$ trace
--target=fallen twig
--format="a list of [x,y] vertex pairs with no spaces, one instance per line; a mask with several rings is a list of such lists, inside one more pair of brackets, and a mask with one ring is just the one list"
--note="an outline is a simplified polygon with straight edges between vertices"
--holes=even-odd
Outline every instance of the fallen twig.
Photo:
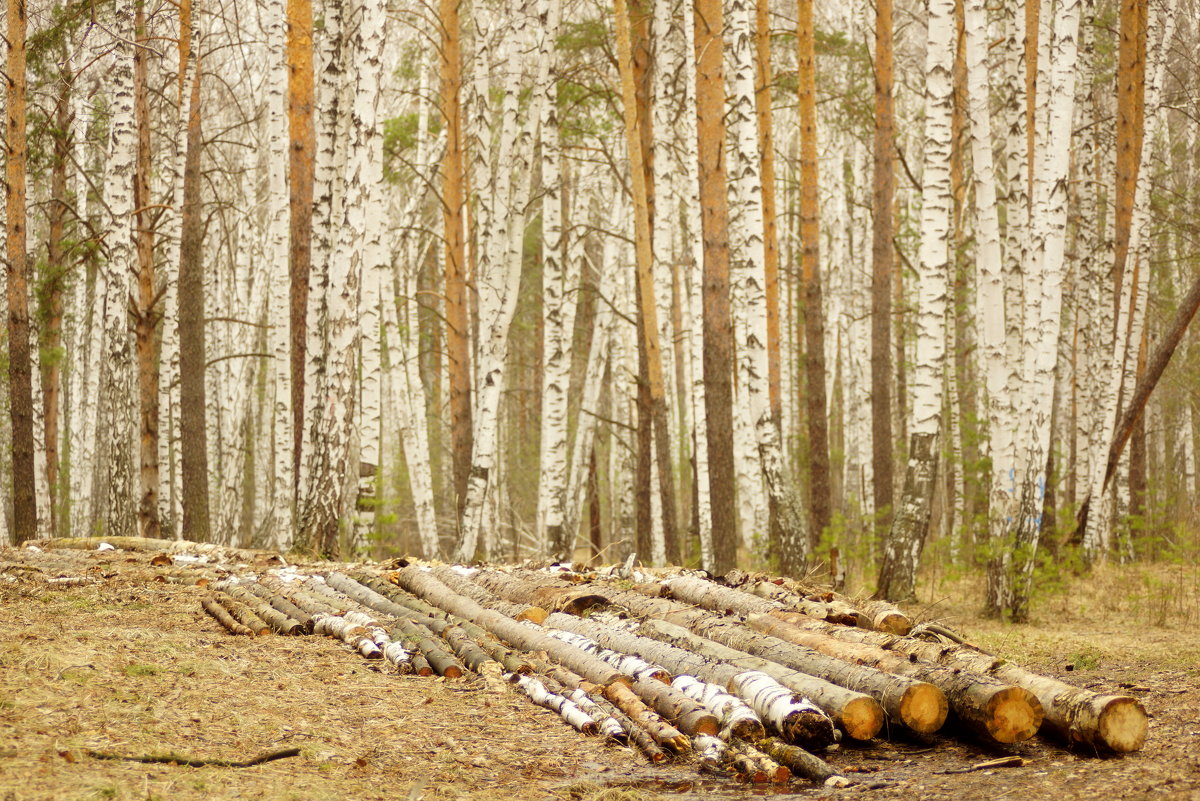
[[993,768],[1008,767],[1021,767],[1027,764],[1025,758],[1018,756],[1008,756],[977,763],[968,767],[943,770],[934,772],[940,774],[959,774],[966,773]]
[[132,756],[89,750],[85,752],[88,756],[96,759],[129,761],[142,763],[163,764],[173,764],[194,767],[202,767],[206,766],[239,768],[253,766],[280,759],[296,756],[300,754],[300,748],[291,748],[273,752],[267,753],[246,761],[234,761],[218,759],[195,759],[173,754],[163,755]]

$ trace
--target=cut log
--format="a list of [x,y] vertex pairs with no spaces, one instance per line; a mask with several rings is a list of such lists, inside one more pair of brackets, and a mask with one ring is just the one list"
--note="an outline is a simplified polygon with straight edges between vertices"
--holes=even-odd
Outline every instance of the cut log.
[[844,625],[856,626],[858,622],[858,616],[835,609],[828,603],[810,600],[770,581],[757,581],[746,584],[745,589],[757,596],[780,604],[785,608],[805,614],[814,618]]
[[397,618],[391,636],[402,641],[409,647],[420,652],[439,675],[453,679],[463,676],[463,666],[428,629],[405,618]]
[[[662,621],[651,620],[643,624],[642,632],[666,643],[674,642],[681,646],[672,650],[687,653],[697,653],[722,662],[718,675],[727,673],[730,681],[739,674],[751,670],[765,673],[792,691],[812,700],[852,739],[868,740],[876,736],[884,723],[884,711],[880,703],[868,694],[854,691],[817,677],[791,669],[776,662],[741,651],[695,634],[682,627]],[[932,688],[934,699],[941,694]]]
[[791,777],[791,772],[789,768],[780,764],[764,752],[749,743],[739,743],[736,750],[743,756],[751,760],[757,769],[756,776],[765,776],[765,781],[776,784],[787,783]]
[[504,599],[450,567],[444,566],[436,566],[431,569],[431,573],[453,591],[473,600],[486,608],[492,609],[517,620],[529,620],[541,624],[547,617],[548,611],[535,604],[514,603]]
[[1041,703],[1031,692],[987,675],[968,671],[950,670],[933,663],[912,660],[900,654],[870,645],[844,642],[826,634],[800,628],[773,615],[751,614],[746,622],[755,630],[842,660],[858,663],[933,684],[943,691],[951,708],[962,722],[979,734],[1005,744],[1019,742],[1033,736],[1041,725],[1044,715]]
[[547,634],[577,647],[602,659],[623,673],[630,675],[636,680],[644,679],[658,681],[665,684],[670,684],[672,677],[668,671],[662,667],[651,663],[637,656],[602,647],[599,643],[589,637],[570,631],[554,629],[546,629]]
[[723,734],[753,741],[765,737],[765,730],[762,722],[753,709],[739,698],[719,685],[706,682],[691,676],[681,675],[675,677],[672,683],[672,687],[707,708],[717,716]]
[[329,588],[343,594],[357,603],[381,613],[395,617],[408,617],[413,611],[409,608],[401,605],[371,588],[344,574],[337,572],[327,573],[325,578]]
[[572,701],[561,695],[551,692],[538,679],[517,674],[513,674],[522,690],[536,704],[555,712],[574,728],[584,734],[593,735],[598,733],[597,723]]
[[943,665],[948,668],[990,675],[1001,681],[1023,688],[1037,697],[1044,710],[1043,731],[1069,743],[1108,752],[1125,753],[1143,748],[1148,727],[1146,712],[1139,700],[1129,696],[1100,694],[1028,671],[1010,662],[982,652],[968,645],[934,643],[907,637],[902,638],[878,632],[866,632],[830,627],[814,621],[801,620],[784,614],[778,616],[803,629],[823,633],[842,641],[871,645]]
[[772,758],[791,769],[794,774],[802,776],[815,782],[837,787],[845,787],[850,783],[830,764],[802,748],[787,744],[775,738],[767,738],[757,742],[758,747]]
[[311,634],[313,629],[313,622],[310,615],[283,596],[272,591],[258,582],[248,582],[245,586],[281,613],[297,621],[301,624],[304,633]]
[[423,616],[437,618],[448,618],[448,613],[415,597],[394,584],[379,577],[365,574],[355,574],[352,578],[390,600]]
[[304,626],[300,621],[291,618],[268,604],[261,598],[246,587],[227,580],[216,583],[215,587],[243,604],[259,618],[268,624],[272,630],[279,634],[290,636],[304,633]]
[[[920,733],[931,733],[938,730],[945,721],[949,707],[944,693],[930,683],[905,676],[897,676],[868,666],[853,664],[808,648],[801,648],[789,642],[750,631],[735,622],[665,599],[651,599],[636,593],[612,594],[614,601],[626,606],[639,615],[650,619],[643,624],[643,632],[650,636],[687,647],[676,631],[661,628],[663,623],[671,623],[712,640],[851,690],[869,695],[877,701],[892,720]],[[816,700],[817,695],[805,692],[810,699]]]
[[650,704],[662,716],[688,735],[716,735],[721,731],[720,721],[708,708],[667,684],[651,679],[637,679],[633,686],[633,691],[643,700]]
[[511,602],[539,607],[546,610],[563,612],[578,615],[595,608],[608,606],[608,597],[589,588],[554,586],[527,581],[496,571],[480,571],[471,576],[472,580],[499,596]]
[[246,606],[228,595],[221,593],[216,596],[219,603],[239,622],[257,635],[266,635],[272,633],[271,627]]
[[665,720],[661,715],[646,705],[629,686],[619,683],[614,683],[603,687],[585,682],[580,687],[590,694],[600,694],[628,716],[633,721],[648,732],[655,742],[664,748],[675,753],[687,753],[690,749],[690,741],[687,736]]
[[895,606],[885,601],[877,599],[867,599],[858,602],[858,606],[871,620],[871,629],[883,633],[900,636],[907,636],[912,628],[912,622],[910,618]]
[[412,564],[396,572],[397,578],[406,589],[445,611],[474,622],[514,647],[526,651],[545,651],[550,658],[598,685],[607,686],[617,682],[632,686],[632,678],[616,670],[601,660],[573,646],[555,639],[527,623],[519,623],[493,610],[486,609],[470,599],[452,592],[445,584]]
[[352,647],[366,658],[382,658],[382,652],[376,644],[367,628],[353,623],[342,616],[322,613],[314,615],[314,634],[321,634],[337,638]]
[[231,634],[245,636],[254,636],[255,632],[232,617],[227,610],[212,598],[203,598],[201,604],[203,609]]
[[670,598],[724,614],[735,613],[740,615],[765,614],[783,610],[783,606],[779,603],[693,576],[684,576],[666,580],[665,585]]
[[[660,664],[675,674],[692,675],[733,692],[732,680],[749,669],[765,672],[788,689],[812,700],[851,738],[868,741],[877,734],[884,722],[884,710],[872,697],[793,670],[692,634],[683,628],[674,633],[683,636],[682,647],[676,647],[663,638],[655,639],[568,615],[554,614],[547,619],[547,626],[573,631],[591,638],[608,647],[638,655]],[[761,717],[765,710],[753,708]]]
[[806,699],[797,699],[792,693],[766,674],[754,671],[740,673],[734,680],[734,686],[739,695],[752,699],[753,708],[765,710],[765,719],[790,742],[799,744],[811,750],[821,750],[833,743],[834,737],[833,723],[820,709]]

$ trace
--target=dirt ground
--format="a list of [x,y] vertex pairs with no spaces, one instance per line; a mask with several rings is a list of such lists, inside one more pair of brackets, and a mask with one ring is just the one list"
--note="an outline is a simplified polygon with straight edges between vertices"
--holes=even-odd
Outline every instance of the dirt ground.
[[[1152,582],[1103,572],[1041,604],[1034,625],[1013,627],[980,620],[968,613],[967,588],[937,582],[927,603],[911,611],[950,621],[978,644],[1042,672],[1100,691],[1134,693],[1152,715],[1146,749],[1125,757],[1100,759],[1039,738],[1007,749],[984,746],[951,731],[925,740],[906,735],[833,752],[827,758],[863,784],[838,791],[795,782],[785,787],[742,785],[698,773],[691,764],[651,767],[635,752],[578,735],[555,716],[513,693],[497,693],[480,683],[400,676],[362,659],[341,643],[324,637],[230,637],[200,610],[199,588],[154,582],[146,554],[59,552],[38,556],[0,548],[0,801],[79,799],[306,799],[579,799],[583,801],[649,801],[772,795],[780,798],[963,799],[1200,799],[1200,638],[1193,625],[1195,581],[1167,600],[1181,609],[1161,621],[1146,608]],[[86,752],[239,760],[290,747],[298,747],[301,755],[247,768],[193,767],[95,759]],[[1022,755],[1026,766],[946,774],[1006,753]],[[87,584],[57,587],[45,581],[60,574],[87,576]]]

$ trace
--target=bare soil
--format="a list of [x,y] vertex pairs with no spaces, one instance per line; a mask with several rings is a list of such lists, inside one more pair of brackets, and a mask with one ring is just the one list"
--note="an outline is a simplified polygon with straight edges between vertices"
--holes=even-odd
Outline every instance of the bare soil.
[[[1152,716],[1145,750],[1115,759],[1074,752],[1041,737],[1010,748],[987,747],[953,731],[922,739],[900,734],[864,747],[844,747],[827,757],[863,784],[838,791],[797,781],[785,787],[748,786],[698,773],[690,763],[651,768],[636,752],[579,735],[553,715],[514,693],[497,693],[479,682],[398,676],[330,638],[230,637],[199,609],[204,589],[156,582],[148,555],[122,552],[37,554],[0,548],[0,800],[89,799],[482,799],[629,801],[750,796],[963,799],[1200,799],[1200,637],[1192,625],[1190,596],[1171,595],[1181,610],[1159,622],[1131,612],[1150,603],[1136,589],[1150,585],[1142,578],[1104,570],[1042,605],[1035,625],[1016,627],[980,620],[968,612],[969,583],[936,583],[932,600],[912,611],[949,620],[979,645],[1047,674],[1096,690],[1129,693],[1141,698]],[[301,755],[247,768],[193,767],[95,759],[88,751],[134,756],[175,755],[183,758],[241,760],[296,746]],[[1009,753],[1025,757],[1025,766],[946,774]],[[87,583],[69,587],[46,582],[58,576],[85,576]]]

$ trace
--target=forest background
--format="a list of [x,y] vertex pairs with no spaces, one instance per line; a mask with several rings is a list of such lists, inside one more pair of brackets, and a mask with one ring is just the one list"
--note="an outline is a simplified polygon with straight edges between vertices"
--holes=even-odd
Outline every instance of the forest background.
[[679,0],[439,0],[438,4],[357,0],[7,2],[5,116],[7,361],[0,492],[11,542],[50,536],[142,534],[314,552],[508,560],[550,556],[730,567],[814,570],[893,599],[912,596],[922,558],[987,575],[984,607],[993,615],[1023,620],[1040,581],[1098,559],[1197,561],[1197,344],[1187,327],[1200,301],[1195,244],[1200,207],[1200,12],[1194,0],[931,0],[924,4]]

